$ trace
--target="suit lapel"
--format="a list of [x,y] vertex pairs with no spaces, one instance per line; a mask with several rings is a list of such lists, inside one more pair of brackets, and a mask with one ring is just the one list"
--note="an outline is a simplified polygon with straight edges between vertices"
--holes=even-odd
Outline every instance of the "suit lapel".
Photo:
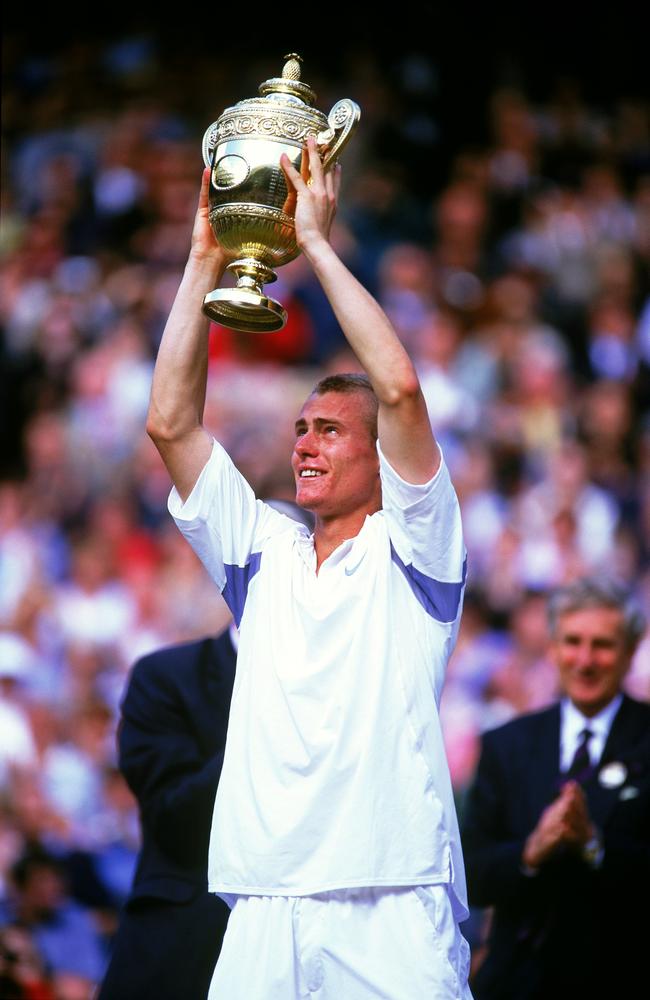
[[228,629],[215,639],[211,638],[206,639],[202,650],[203,666],[203,672],[209,696],[209,702],[211,706],[218,706],[223,712],[225,722],[228,716],[235,674],[236,662],[236,655]]
[[[602,827],[606,822],[612,809],[618,800],[623,786],[630,775],[630,755],[633,751],[641,734],[639,730],[639,720],[635,704],[625,696],[615,717],[598,766],[593,776],[585,786],[591,816],[596,825]],[[625,768],[625,774],[622,781],[611,788],[604,784],[601,778],[606,765],[620,762]]]
[[629,753],[634,747],[638,739],[642,734],[639,725],[640,720],[636,711],[636,704],[625,695],[620,707],[613,721],[611,729],[603,751],[600,767]]
[[530,809],[535,824],[543,810],[557,797],[559,790],[559,756],[560,734],[560,714],[559,705],[555,705],[538,717],[536,730],[530,745],[530,758],[527,771],[530,776],[529,791]]

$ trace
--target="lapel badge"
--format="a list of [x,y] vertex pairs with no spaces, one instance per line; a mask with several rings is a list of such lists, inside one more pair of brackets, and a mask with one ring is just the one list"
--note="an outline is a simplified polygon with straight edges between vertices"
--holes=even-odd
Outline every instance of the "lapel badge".
[[625,782],[628,772],[626,766],[620,762],[614,761],[607,764],[600,770],[598,778],[600,786],[609,789],[613,789],[619,787]]
[[629,786],[622,789],[619,795],[619,799],[622,801],[626,801],[637,797],[641,794],[638,788],[633,786]]

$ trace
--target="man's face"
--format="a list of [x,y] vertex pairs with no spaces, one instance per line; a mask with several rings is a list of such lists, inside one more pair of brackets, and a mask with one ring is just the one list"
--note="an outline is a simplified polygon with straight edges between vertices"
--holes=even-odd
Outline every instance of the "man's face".
[[381,505],[377,449],[369,429],[366,405],[362,391],[348,393],[328,392],[322,395],[313,395],[307,399],[296,422],[296,440],[292,457],[292,465],[296,482],[296,503],[323,518],[344,516],[357,511],[375,512]]
[[569,612],[559,617],[556,633],[551,648],[559,673],[560,684],[563,691],[580,711],[587,717],[593,717],[608,704],[620,690],[623,679],[629,667],[632,653],[626,648],[623,637],[623,613],[616,609],[605,606],[587,608]]

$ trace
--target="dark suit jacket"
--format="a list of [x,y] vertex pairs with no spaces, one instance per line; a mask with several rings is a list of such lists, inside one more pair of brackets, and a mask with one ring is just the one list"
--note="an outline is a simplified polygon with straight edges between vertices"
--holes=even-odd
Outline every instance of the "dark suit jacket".
[[228,631],[218,637],[163,650],[143,658],[135,664],[122,706],[122,716],[118,733],[120,767],[139,804],[143,840],[132,890],[121,919],[99,1000],[182,1000],[206,996],[228,917],[227,905],[207,892],[207,855],[214,799],[222,765],[236,657]]
[[[494,907],[487,957],[472,983],[476,1000],[515,1000],[570,997],[574,1000],[638,996],[636,984],[643,973],[650,935],[650,705],[625,697],[615,718],[600,763],[584,784],[591,818],[602,833],[605,851],[601,867],[591,868],[578,854],[567,851],[542,866],[536,876],[522,873],[521,857],[525,842],[545,807],[558,795],[559,786],[560,705],[515,720],[485,735],[476,778],[468,797],[463,825],[463,840],[471,906]],[[602,772],[607,763],[618,762],[625,768]],[[619,783],[607,788],[607,778],[618,771]]]

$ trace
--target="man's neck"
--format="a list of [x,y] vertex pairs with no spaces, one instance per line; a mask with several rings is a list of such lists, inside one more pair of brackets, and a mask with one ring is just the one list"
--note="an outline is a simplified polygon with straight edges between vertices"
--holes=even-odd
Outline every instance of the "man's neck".
[[368,515],[375,513],[375,509],[368,509],[356,510],[350,514],[333,518],[322,518],[316,515],[314,534],[314,544],[317,561],[317,572],[325,560],[345,541],[355,537],[359,534]]

